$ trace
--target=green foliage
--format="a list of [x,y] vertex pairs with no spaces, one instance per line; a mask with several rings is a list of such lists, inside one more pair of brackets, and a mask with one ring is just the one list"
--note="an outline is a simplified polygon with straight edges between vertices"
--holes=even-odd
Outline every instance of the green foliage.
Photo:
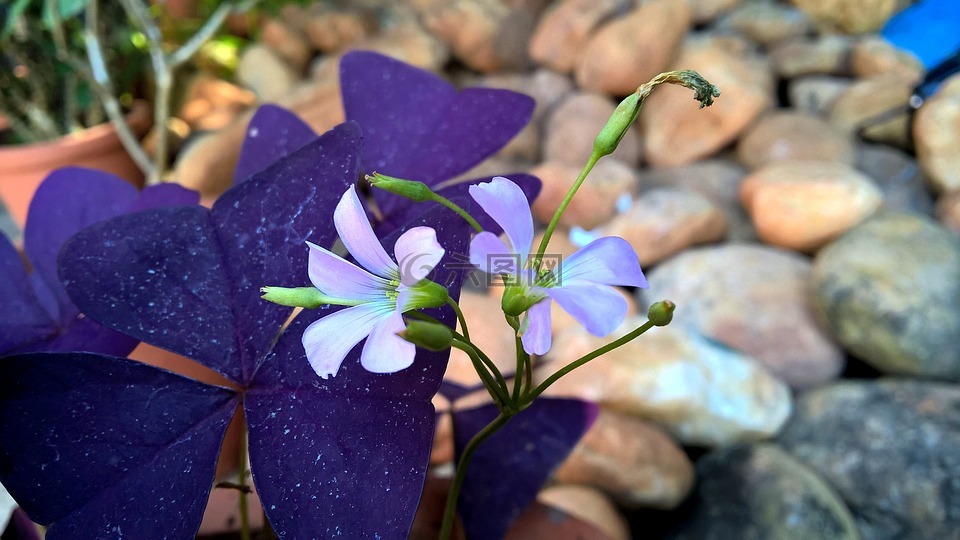
[[[10,123],[14,142],[28,143],[52,139],[103,122],[106,118],[94,88],[87,61],[83,35],[85,0],[0,0],[0,13],[5,14],[5,23],[0,34],[0,112]],[[100,7],[101,35],[107,55],[105,59],[121,103],[129,103],[135,94],[148,65],[143,47],[137,45],[137,34],[127,22],[124,12],[117,2],[102,2]]]

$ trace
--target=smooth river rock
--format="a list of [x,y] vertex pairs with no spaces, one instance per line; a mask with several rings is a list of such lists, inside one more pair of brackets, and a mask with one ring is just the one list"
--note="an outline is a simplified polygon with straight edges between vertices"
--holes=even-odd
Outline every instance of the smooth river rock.
[[[791,400],[789,389],[769,373],[756,361],[677,325],[654,329],[637,339],[581,367],[549,388],[547,395],[574,397],[595,401],[605,407],[644,418],[659,424],[684,444],[716,446],[768,438],[775,434],[790,414]],[[574,328],[555,338],[548,362],[534,373],[535,382],[539,382],[567,363],[638,327],[645,321],[645,317],[629,317],[617,332],[606,338],[594,337],[581,328]]]
[[813,539],[859,540],[859,535],[853,518],[842,500],[826,481],[805,465],[776,445],[775,444],[739,445],[716,450],[697,461],[698,486],[695,492],[692,515],[669,538],[676,540],[713,540],[742,539],[808,540]]
[[808,393],[798,400],[796,412],[778,439],[784,448],[827,480],[847,503],[864,540],[925,539],[936,540],[957,538],[960,528],[960,385],[891,379],[876,381],[846,381]]
[[642,300],[647,305],[661,299],[669,299],[677,305],[673,322],[690,324],[709,337],[752,356],[763,363],[772,373],[795,388],[807,388],[822,384],[838,375],[844,364],[843,353],[817,321],[809,299],[811,264],[807,258],[784,250],[753,244],[727,244],[721,246],[690,249],[656,267],[648,276],[650,289],[642,291]]
[[933,220],[912,214],[883,212],[859,225],[818,253],[813,267],[812,286],[818,314],[845,349],[883,372],[960,380],[960,240]]

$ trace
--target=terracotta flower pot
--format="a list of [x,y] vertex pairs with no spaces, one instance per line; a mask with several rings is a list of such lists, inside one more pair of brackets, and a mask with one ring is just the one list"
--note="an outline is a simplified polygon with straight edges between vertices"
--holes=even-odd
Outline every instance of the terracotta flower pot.
[[[141,188],[145,177],[124,149],[114,128],[110,123],[104,123],[74,134],[67,135],[52,141],[26,145],[0,146],[0,196],[15,222],[21,229],[24,225],[30,202],[40,182],[54,169],[67,166],[80,166],[107,171],[127,180]],[[145,136],[151,125],[150,108],[146,102],[137,101],[126,119],[136,137]]]

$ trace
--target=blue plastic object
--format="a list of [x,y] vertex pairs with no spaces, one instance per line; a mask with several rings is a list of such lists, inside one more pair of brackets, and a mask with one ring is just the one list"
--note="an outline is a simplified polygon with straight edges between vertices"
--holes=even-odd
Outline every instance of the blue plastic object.
[[929,71],[960,51],[960,0],[922,0],[912,5],[890,19],[881,33],[885,39],[900,48],[910,51],[917,56]]

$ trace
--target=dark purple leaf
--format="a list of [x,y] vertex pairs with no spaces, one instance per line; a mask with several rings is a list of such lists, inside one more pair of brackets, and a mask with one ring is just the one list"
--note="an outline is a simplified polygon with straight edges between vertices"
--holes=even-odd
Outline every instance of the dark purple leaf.
[[[307,325],[340,307],[303,311],[280,338],[272,353],[258,371],[252,388],[244,398],[249,427],[251,461],[258,490],[270,521],[278,532],[292,538],[341,536],[348,538],[404,538],[409,530],[426,474],[433,437],[435,411],[430,401],[441,381],[450,352],[431,352],[419,349],[412,367],[394,374],[371,374],[359,365],[360,344],[345,360],[337,376],[324,380],[317,377],[308,364],[300,339]],[[462,270],[448,268],[452,253],[466,249],[469,231],[456,214],[436,206],[406,226],[430,225],[438,231],[438,239],[448,252],[433,278],[447,283],[454,298],[459,294]],[[450,325],[456,320],[451,309],[433,310],[432,314]],[[397,231],[383,242],[389,248],[402,231]]]
[[42,352],[93,352],[112,356],[125,357],[136,347],[140,340],[106,327],[84,316],[79,316],[65,328],[46,335],[43,340],[31,343],[24,343],[15,349],[15,353]]
[[22,344],[36,342],[51,334],[55,328],[55,324],[51,317],[42,307],[34,293],[32,284],[20,255],[5,235],[0,234],[0,273],[3,277],[0,282],[0,355]]
[[149,210],[135,215],[127,215],[93,225],[74,236],[63,248],[60,260],[60,273],[67,291],[86,316],[106,326],[152,344],[192,358],[236,381],[241,381],[241,368],[235,357],[237,349],[234,326],[234,315],[230,303],[231,292],[223,264],[223,256],[207,209],[200,206]]
[[249,122],[246,135],[234,173],[234,184],[240,183],[255,174],[267,169],[270,165],[291,154],[317,138],[317,134],[293,113],[275,105],[266,104],[259,107]]
[[78,234],[64,248],[61,257],[61,276],[74,301],[89,316],[100,323],[150,343],[195,359],[239,383],[247,383],[290,310],[261,300],[259,288],[265,285],[300,286],[307,283],[305,239],[310,238],[329,246],[335,238],[329,215],[347,186],[356,176],[360,135],[356,125],[343,124],[284,160],[225,193],[210,211],[199,207],[156,209],[94,225]]
[[[475,540],[503,538],[512,523],[532,503],[543,484],[568,455],[596,418],[597,405],[577,400],[539,398],[478,447],[468,470],[458,503],[458,509],[469,539]],[[455,447],[458,458],[470,439],[497,416],[497,409],[493,404],[477,408],[453,413]]]
[[204,384],[130,360],[85,353],[40,353],[10,356],[0,360],[0,481],[35,522],[50,526],[46,538],[187,538],[195,535],[213,481],[219,445],[239,400],[233,391]]
[[[363,130],[366,142],[361,173],[379,172],[396,177],[422,181],[430,185],[436,184],[466,171],[501,148],[530,121],[535,103],[531,97],[507,90],[472,88],[457,92],[455,88],[435,75],[379,54],[366,51],[353,51],[343,56],[340,66],[340,81],[346,119],[357,121]],[[375,192],[381,210],[388,215],[398,206],[407,206],[410,202],[395,195]]]
[[[69,237],[88,225],[143,208],[178,205],[195,205],[199,197],[197,193],[172,184],[148,188],[139,195],[131,184],[111,174],[91,169],[69,167],[54,171],[41,184],[32,200],[25,230],[25,251],[34,270],[28,286],[18,284],[24,272],[23,261],[5,255],[4,262],[20,266],[18,270],[10,272],[12,288],[0,294],[0,303],[5,313],[23,313],[23,320],[4,326],[4,332],[13,332],[5,339],[6,347],[0,346],[0,351],[87,351],[122,356],[133,350],[138,340],[106,329],[79,315],[79,311],[68,296],[57,275],[56,260],[60,248]],[[45,313],[44,331],[38,330],[36,313],[38,309]]]
[[137,200],[137,189],[129,183],[113,175],[100,171],[75,167],[67,167],[52,172],[39,186],[31,202],[24,232],[24,250],[35,271],[57,299],[61,312],[56,316],[62,325],[75,318],[78,313],[60,283],[57,273],[57,256],[60,248],[68,238],[89,225],[124,213]]
[[270,521],[281,538],[406,538],[417,506],[433,437],[434,409],[428,400],[391,399],[380,397],[338,398],[314,392],[284,392],[262,393],[253,390],[246,397],[245,403],[250,432],[250,453],[254,480]]
[[125,213],[131,213],[149,209],[166,207],[181,206],[193,206],[198,204],[200,199],[200,194],[193,190],[188,189],[174,183],[165,183],[147,187],[142,191],[137,199],[131,206],[127,208]]

